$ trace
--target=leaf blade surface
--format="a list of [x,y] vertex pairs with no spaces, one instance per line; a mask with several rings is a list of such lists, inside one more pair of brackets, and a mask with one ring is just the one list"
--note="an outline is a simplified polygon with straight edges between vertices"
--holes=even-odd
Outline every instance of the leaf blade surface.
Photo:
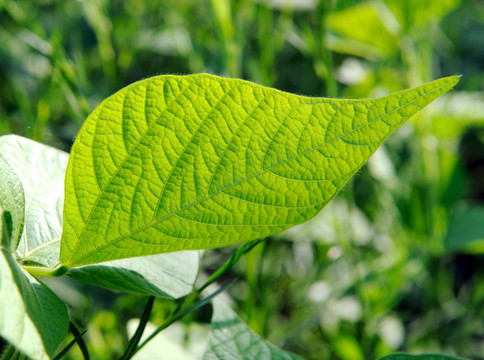
[[278,348],[267,342],[249,328],[233,311],[230,307],[217,298],[212,301],[214,310],[208,344],[205,352],[203,356],[203,360],[236,360],[240,359],[247,360],[254,360],[258,359],[265,360],[301,360],[301,358],[293,354]]
[[[62,229],[62,216],[64,197],[64,180],[68,157],[67,153],[16,135],[0,136],[0,153],[10,158],[9,164],[1,162],[4,157],[0,157],[0,166],[2,170],[5,196],[15,197],[22,202],[15,206],[11,203],[4,211],[18,210],[18,216],[13,215],[13,225],[22,224],[25,211],[25,225],[23,233],[21,228],[15,232],[22,236],[16,254],[23,263],[52,267],[59,263],[60,238]],[[104,262],[98,265],[71,269],[68,275],[80,281],[114,290],[132,292],[145,295],[167,297],[181,297],[191,292],[199,270],[199,254],[195,252],[178,253],[157,255],[144,258],[134,258],[110,262]],[[23,206],[23,187],[25,190],[25,199],[28,206]],[[8,169],[12,170],[10,178],[6,178]],[[14,178],[18,176],[18,183],[15,187]],[[14,246],[10,251],[16,251]]]
[[0,335],[23,353],[36,360],[46,360],[51,358],[66,334],[69,320],[65,304],[49,289],[21,268],[16,262],[12,254],[2,249],[0,253],[0,299]]
[[12,252],[16,249],[21,238],[24,226],[25,216],[25,201],[24,190],[16,172],[10,165],[8,161],[0,151],[0,172],[1,176],[0,181],[0,230],[0,243],[1,247],[7,249]]
[[197,278],[199,266],[199,254],[195,251],[180,252],[109,261],[109,262],[72,268],[66,275],[83,282],[117,291],[134,293],[143,295],[170,298],[178,298],[188,294],[193,291],[193,285]]
[[104,101],[87,119],[74,144],[66,176],[66,202],[60,262],[69,267],[116,259],[189,249],[211,248],[263,237],[286,229],[311,218],[328,202],[392,132],[412,115],[455,85],[459,77],[444,78],[415,88],[376,99],[354,100],[339,100],[296,96],[243,81],[202,74],[187,76],[160,76],[136,83],[120,91]]
[[25,194],[25,223],[24,230],[17,248],[17,254],[22,261],[38,264],[49,267],[59,263],[60,240],[62,229],[62,213],[64,197],[64,177],[69,155],[67,153],[46,145],[15,135],[0,136],[0,152],[10,159],[9,163],[18,176]]

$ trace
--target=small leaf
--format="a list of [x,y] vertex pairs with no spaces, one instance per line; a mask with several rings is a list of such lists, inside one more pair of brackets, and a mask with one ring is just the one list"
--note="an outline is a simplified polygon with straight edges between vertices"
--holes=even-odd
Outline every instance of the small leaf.
[[16,262],[12,254],[2,249],[0,255],[0,335],[24,354],[35,360],[50,359],[66,334],[68,325],[68,316],[66,306],[56,295],[21,268]]
[[9,163],[19,178],[25,194],[25,226],[23,234],[17,249],[17,254],[22,261],[38,264],[48,267],[55,266],[59,261],[60,240],[62,228],[62,214],[64,195],[64,180],[68,157],[67,153],[22,137],[14,135],[0,136],[0,152],[5,158],[9,159]]
[[413,355],[401,353],[395,353],[397,354],[393,354],[385,356],[379,359],[380,360],[465,360],[462,358],[460,358],[442,355],[436,354],[431,354]]
[[199,266],[199,254],[195,250],[175,253],[156,255],[120,260],[73,268],[66,274],[75,279],[94,285],[118,291],[134,293],[151,296],[178,298],[190,293],[197,278]]
[[276,360],[301,360],[301,358],[293,354],[284,351],[263,340],[255,333],[225,304],[219,299],[214,299],[212,302],[214,310],[208,344],[203,360]]
[[66,200],[60,262],[69,267],[109,260],[182,250],[218,247],[268,236],[310,219],[322,209],[393,131],[407,119],[458,83],[459,77],[444,78],[415,88],[376,99],[346,100],[302,97],[259,86],[249,82],[202,74],[187,76],[161,76],[135,83],[105,100],[86,120],[73,146],[66,176]]
[[[8,161],[4,156],[5,154],[0,149],[0,208],[1,222],[0,227],[2,230],[0,234],[0,243],[1,247],[7,249],[12,252],[16,249],[22,235],[24,223],[24,216],[25,206],[24,191],[21,183],[14,169],[10,166]],[[15,161],[15,157],[11,160]]]
[[448,231],[444,243],[445,247],[447,251],[462,251],[470,253],[480,254],[484,253],[484,207],[474,206],[472,207],[468,207],[453,215],[449,222]]

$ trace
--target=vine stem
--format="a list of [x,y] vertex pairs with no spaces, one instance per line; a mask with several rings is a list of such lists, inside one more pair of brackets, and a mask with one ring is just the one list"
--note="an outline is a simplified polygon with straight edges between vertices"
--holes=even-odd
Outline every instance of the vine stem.
[[[230,281],[209,295],[198,300],[203,291],[209,286],[217,281],[235,265],[243,255],[249,252],[256,246],[264,240],[258,239],[244,244],[219,268],[210,276],[202,286],[180,300],[177,307],[156,330],[152,333],[134,350],[128,354],[128,349],[120,360],[128,360],[133,356],[160,332],[168,327],[176,321],[181,319],[188,314],[195,311],[209,303],[213,298],[224,291],[233,284],[234,280]],[[147,305],[144,312],[143,317],[140,321],[137,332],[130,342],[130,346],[135,343],[137,345],[146,324],[142,325],[145,314],[147,323],[151,310]],[[138,339],[134,339],[140,328],[140,326],[143,326]]]
[[138,344],[144,331],[149,319],[153,306],[154,300],[154,296],[151,296],[149,299],[147,304],[144,310],[137,329],[135,333],[131,339],[126,350],[124,354],[121,358],[121,360],[128,360],[133,356],[137,349]]
[[86,344],[85,343],[82,337],[85,334],[86,330],[85,330],[81,333],[74,324],[75,323],[70,322],[69,325],[69,329],[72,334],[74,338],[57,356],[55,356],[53,360],[59,360],[63,358],[69,351],[76,342],[77,342],[83,356],[83,360],[88,360],[90,359]]
[[43,276],[55,278],[55,277],[59,277],[65,274],[69,269],[68,267],[59,264],[53,267],[48,267],[28,265],[22,265],[22,268],[27,271],[27,272],[33,276]]

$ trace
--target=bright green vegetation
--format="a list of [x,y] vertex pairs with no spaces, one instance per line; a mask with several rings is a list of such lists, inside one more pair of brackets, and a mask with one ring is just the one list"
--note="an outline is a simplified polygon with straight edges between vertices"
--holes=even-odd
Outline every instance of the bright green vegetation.
[[[187,296],[162,328],[198,307],[196,297],[216,279],[217,273],[192,294],[189,286],[195,283],[198,263],[191,253],[156,255],[181,250],[212,248],[263,238],[311,218],[324,207],[390,134],[411,116],[454,86],[460,79],[456,76],[437,80],[417,88],[374,99],[362,100],[340,100],[300,97],[243,81],[203,74],[187,76],[162,76],[135,83],[105,100],[89,117],[77,137],[66,165],[68,154],[11,134],[0,138],[0,165],[4,171],[0,188],[2,208],[2,313],[10,313],[1,318],[0,334],[22,353],[39,360],[52,357],[67,331],[68,319],[65,305],[55,294],[29,274],[59,276],[69,271],[71,277],[106,288],[162,297]],[[241,322],[224,304],[216,301],[207,358],[227,358],[223,354],[237,351],[247,359],[282,357],[296,358],[264,342]],[[140,334],[133,337],[123,358],[129,359],[136,350]],[[234,256],[247,251],[242,247]]]
[[444,79],[404,92],[377,99],[361,100],[337,100],[299,97],[242,81],[225,79],[207,75],[195,75],[184,77],[161,76],[133,84],[104,101],[87,120],[80,132],[72,149],[66,180],[65,228],[63,232],[60,260],[64,266],[70,267],[109,260],[181,250],[212,248],[264,237],[281,231],[311,218],[318,213],[391,133],[409,117],[450,88],[458,81],[458,77]]
[[[135,354],[139,360],[160,357],[189,360],[199,359],[206,353],[223,358],[237,343],[282,358],[295,355],[310,360],[375,360],[386,356],[401,359],[482,358],[484,305],[483,224],[484,193],[482,185],[484,142],[484,47],[484,3],[479,0],[406,1],[394,0],[258,0],[70,1],[2,0],[0,8],[0,135],[17,134],[0,138],[0,178],[9,191],[0,191],[2,239],[0,291],[9,300],[0,302],[0,323],[22,316],[31,348],[22,346],[21,334],[1,329],[0,346],[6,358],[24,358],[17,349],[46,358],[68,349],[65,359],[82,360],[87,349],[93,359],[125,359],[151,334],[161,331]],[[70,149],[87,117],[102,101],[129,84],[161,74],[193,74],[206,73],[247,80],[292,94],[337,99],[374,99],[454,74],[464,74],[455,89],[441,96],[395,131],[316,216],[306,222],[260,240],[199,251],[192,250],[121,259],[73,267],[59,267],[64,200],[64,177]],[[100,227],[121,232],[99,207]],[[40,309],[32,300],[39,296],[54,307]],[[67,325],[61,304],[67,304],[71,324]],[[193,165],[206,165],[189,159],[188,152],[182,159]],[[182,168],[177,167],[169,184],[176,186],[175,177]],[[184,178],[181,184],[194,185],[194,178]],[[146,328],[141,341],[136,327]],[[119,203],[128,204],[131,198],[119,198]],[[263,196],[265,202],[282,200]],[[147,250],[144,242],[134,250]],[[18,349],[5,344],[17,342]],[[24,191],[25,213],[21,210]]]

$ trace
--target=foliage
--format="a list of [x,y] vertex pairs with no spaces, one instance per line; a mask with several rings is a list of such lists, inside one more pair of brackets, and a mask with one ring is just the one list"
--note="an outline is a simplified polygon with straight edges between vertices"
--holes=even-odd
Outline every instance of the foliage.
[[[225,79],[209,75],[194,75],[185,77],[162,76],[137,83],[108,98],[91,115],[77,137],[66,168],[67,154],[13,135],[0,138],[1,158],[6,180],[0,184],[4,207],[2,247],[3,255],[3,300],[20,290],[20,295],[3,302],[9,308],[15,305],[21,309],[2,319],[0,334],[18,349],[35,359],[51,357],[67,329],[67,313],[61,300],[16,264],[13,255],[15,251],[19,263],[34,275],[60,276],[70,270],[76,278],[104,287],[164,296],[177,293],[179,283],[187,282],[185,269],[165,261],[140,258],[124,262],[120,259],[179,250],[208,248],[261,238],[310,218],[325,205],[386,138],[410,116],[456,84],[458,77],[445,78],[414,89],[371,100],[338,100],[299,97],[237,80]],[[123,357],[129,359],[134,353],[149,316],[150,310]],[[196,305],[192,293],[173,315],[173,321]],[[187,253],[178,260],[197,269]],[[236,349],[246,341],[238,338],[237,332],[233,334]],[[25,340],[40,335],[32,348]],[[268,346],[268,357],[280,351]],[[214,321],[219,321],[219,310],[215,307]],[[214,325],[214,339],[218,339],[218,325]],[[212,339],[209,345],[218,348],[218,343]],[[76,266],[94,264],[76,271]],[[63,171],[67,171],[65,187],[63,183]],[[159,274],[164,267],[168,270],[165,276]],[[18,324],[29,323],[26,331]],[[64,186],[66,194],[64,207],[62,192]],[[108,260],[119,260],[96,266]],[[208,284],[194,294],[199,295]]]
[[[243,78],[294,93],[345,98],[375,97],[414,86],[445,75],[464,74],[457,91],[442,97],[396,132],[318,216],[279,235],[267,239],[244,256],[226,275],[239,280],[228,289],[238,314],[255,332],[277,345],[308,359],[374,359],[396,351],[438,353],[474,358],[482,357],[484,274],[480,255],[474,254],[479,247],[481,220],[475,216],[482,204],[483,102],[482,2],[476,0],[420,1],[271,1],[207,1],[167,0],[162,3],[125,0],[118,2],[96,1],[70,2],[0,1],[0,79],[0,134],[17,133],[68,151],[86,115],[112,92],[136,80],[162,73],[193,73],[206,72]],[[42,280],[68,304],[71,319],[87,330],[83,336],[93,357],[112,358],[122,354],[129,340],[125,330],[128,319],[141,316],[145,302],[137,295],[118,295],[63,278]],[[91,283],[103,281],[106,287],[146,295],[155,290],[161,296],[166,285],[174,280],[177,293],[163,295],[178,297],[190,291],[198,269],[199,254],[194,253],[187,266],[168,254],[154,256],[168,256],[184,272],[157,283],[153,275],[144,283],[139,261],[127,269],[123,264],[97,278],[97,269],[79,277]],[[184,318],[177,330],[180,350],[202,342],[192,331],[195,325],[207,332],[211,309],[204,308]],[[231,247],[204,252],[197,287],[235,250]],[[160,325],[178,305],[175,301],[157,299],[149,322]],[[168,337],[171,326],[154,339],[166,339],[161,348],[176,342]],[[75,345],[66,356],[77,360],[83,357]],[[126,286],[116,278],[131,278]],[[89,271],[90,264],[76,269]],[[145,348],[135,355],[142,359]],[[74,338],[68,334],[64,346]],[[24,266],[37,264],[34,258]],[[75,277],[73,268],[67,275]]]

